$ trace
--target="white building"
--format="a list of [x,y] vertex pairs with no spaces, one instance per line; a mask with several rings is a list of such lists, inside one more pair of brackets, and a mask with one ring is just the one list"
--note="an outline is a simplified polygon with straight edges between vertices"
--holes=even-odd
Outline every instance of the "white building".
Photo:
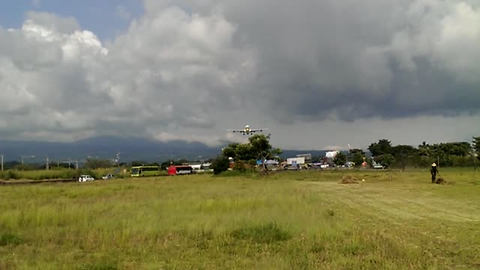
[[305,157],[297,157],[295,158],[287,158],[287,163],[288,165],[292,165],[292,163],[296,163],[297,165],[301,165],[305,164]]
[[329,158],[334,159],[336,156],[337,155],[341,152],[339,151],[330,151],[326,153],[326,157]]

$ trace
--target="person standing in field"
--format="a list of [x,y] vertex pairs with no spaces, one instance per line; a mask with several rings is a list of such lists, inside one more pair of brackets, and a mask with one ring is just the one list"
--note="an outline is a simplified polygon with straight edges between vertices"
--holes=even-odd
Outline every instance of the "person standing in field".
[[437,166],[434,162],[431,167],[430,173],[431,171],[431,177],[432,183],[435,183],[436,179],[436,175],[438,171],[437,168]]

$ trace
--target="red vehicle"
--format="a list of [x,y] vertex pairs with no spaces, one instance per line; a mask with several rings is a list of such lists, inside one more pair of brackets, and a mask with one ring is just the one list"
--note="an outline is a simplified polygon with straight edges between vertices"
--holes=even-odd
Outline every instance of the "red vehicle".
[[170,165],[172,166],[168,167],[168,175],[179,175],[188,174],[192,174],[194,171],[192,167],[188,165]]

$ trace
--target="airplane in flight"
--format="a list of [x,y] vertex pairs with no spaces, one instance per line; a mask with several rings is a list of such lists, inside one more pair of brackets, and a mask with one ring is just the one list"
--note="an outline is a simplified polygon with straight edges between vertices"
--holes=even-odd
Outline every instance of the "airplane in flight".
[[235,133],[240,133],[244,135],[251,135],[257,132],[262,132],[268,130],[267,128],[259,129],[253,129],[248,125],[246,125],[244,129],[236,130],[228,130]]

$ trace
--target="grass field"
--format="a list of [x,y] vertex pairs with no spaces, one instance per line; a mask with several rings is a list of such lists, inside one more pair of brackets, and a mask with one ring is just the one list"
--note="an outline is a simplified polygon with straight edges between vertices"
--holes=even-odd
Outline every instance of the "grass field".
[[[218,177],[203,175],[98,181],[87,183],[50,184],[30,186],[0,186],[0,269],[338,269],[480,269],[480,171],[475,175],[472,169],[443,170],[442,175],[449,183],[445,185],[431,185],[428,169],[402,172],[375,171],[323,172],[284,172],[265,177],[253,175],[233,177]],[[343,185],[338,182],[346,173],[367,181],[355,185]]]

